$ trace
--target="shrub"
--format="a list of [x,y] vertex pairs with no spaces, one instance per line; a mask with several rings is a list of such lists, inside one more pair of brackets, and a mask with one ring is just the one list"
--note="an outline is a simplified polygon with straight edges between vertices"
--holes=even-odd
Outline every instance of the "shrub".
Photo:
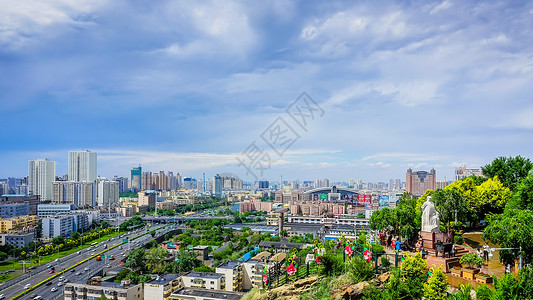
[[344,268],[344,263],[342,259],[333,254],[326,254],[326,255],[319,257],[320,265],[319,270],[319,274],[322,275],[329,276],[333,276],[338,275],[342,273]]
[[349,277],[354,283],[358,283],[364,281],[371,280],[374,276],[374,269],[372,266],[372,264],[361,257],[358,256],[351,259],[346,265],[347,269],[346,270]]
[[392,264],[391,263],[387,258],[386,256],[382,256],[381,259],[381,264],[382,266],[387,268],[388,267]]
[[464,241],[463,237],[461,236],[463,235],[455,235],[454,238],[454,243],[460,245],[462,245]]
[[476,290],[476,299],[479,300],[491,300],[493,292],[490,288],[487,287],[487,285],[480,285]]
[[473,268],[475,266],[479,266],[483,263],[483,259],[479,257],[476,253],[469,253],[464,255],[463,255],[460,260],[460,263],[464,265],[465,264],[467,264],[469,268]]

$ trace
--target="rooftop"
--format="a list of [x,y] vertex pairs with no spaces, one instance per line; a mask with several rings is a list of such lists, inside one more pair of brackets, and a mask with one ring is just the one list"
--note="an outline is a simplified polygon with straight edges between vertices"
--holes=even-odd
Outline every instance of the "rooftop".
[[155,279],[147,282],[147,283],[161,285],[165,285],[172,281],[173,281],[179,278],[180,276],[176,274],[167,274],[163,276],[157,276],[159,277]]
[[223,264],[218,266],[217,268],[233,269],[233,268],[242,264],[242,262],[238,261],[229,261]]
[[206,299],[222,299],[237,300],[241,299],[244,293],[215,290],[198,289],[192,288],[183,288],[172,294],[175,295],[180,295],[196,297]]
[[182,276],[189,277],[202,278],[213,279],[217,279],[225,275],[221,274],[208,272],[190,272]]

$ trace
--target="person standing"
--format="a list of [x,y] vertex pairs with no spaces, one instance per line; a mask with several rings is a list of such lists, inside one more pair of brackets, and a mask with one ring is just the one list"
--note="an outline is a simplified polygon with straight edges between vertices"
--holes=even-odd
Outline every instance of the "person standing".
[[486,242],[485,242],[483,246],[483,252],[484,260],[487,261],[489,260],[489,254],[488,256],[490,248]]

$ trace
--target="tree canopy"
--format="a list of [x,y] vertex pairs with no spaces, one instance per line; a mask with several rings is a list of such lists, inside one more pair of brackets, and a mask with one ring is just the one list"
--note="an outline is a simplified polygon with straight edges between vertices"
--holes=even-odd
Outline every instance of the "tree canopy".
[[517,184],[519,183],[521,179],[525,178],[533,167],[533,163],[528,159],[520,156],[514,157],[500,157],[493,160],[490,164],[486,165],[481,168],[484,175],[489,178],[494,178],[492,177],[497,176],[504,186],[509,188],[514,191]]
[[[483,239],[488,240],[495,244],[499,244],[503,248],[517,248],[522,247],[522,253],[525,263],[533,263],[533,211],[529,210],[519,210],[509,209],[503,214],[488,216],[488,225],[483,232]],[[500,250],[500,260],[505,264],[513,264],[515,259],[519,258],[521,252],[518,249],[514,250]]]

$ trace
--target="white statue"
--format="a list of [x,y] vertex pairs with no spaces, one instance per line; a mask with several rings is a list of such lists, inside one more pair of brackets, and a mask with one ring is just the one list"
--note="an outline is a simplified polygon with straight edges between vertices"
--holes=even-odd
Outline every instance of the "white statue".
[[421,231],[428,232],[440,232],[439,225],[440,227],[440,222],[439,215],[435,208],[434,204],[431,200],[431,196],[428,196],[426,201],[421,208],[423,212],[422,215],[422,222]]

